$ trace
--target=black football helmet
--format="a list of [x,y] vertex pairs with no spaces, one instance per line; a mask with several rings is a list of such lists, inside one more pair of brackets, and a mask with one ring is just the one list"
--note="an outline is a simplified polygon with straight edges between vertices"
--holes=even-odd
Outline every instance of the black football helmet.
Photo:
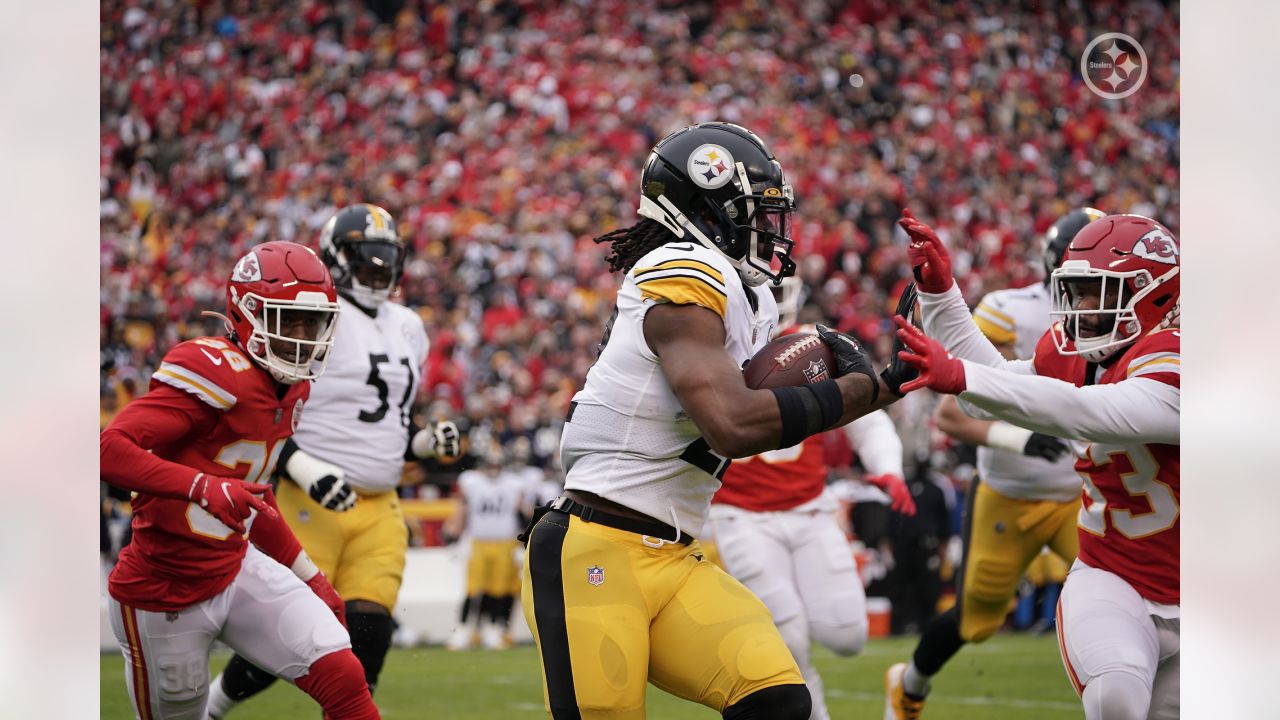
[[1078,232],[1086,225],[1105,216],[1103,212],[1091,207],[1080,207],[1072,210],[1055,221],[1045,233],[1042,239],[1042,259],[1045,272],[1044,283],[1048,285],[1053,271],[1058,268],[1069,245]]
[[736,267],[745,285],[758,286],[772,279],[775,285],[796,271],[790,255],[794,244],[789,235],[790,216],[794,208],[793,188],[785,182],[782,167],[759,137],[740,125],[723,122],[708,122],[686,127],[664,138],[654,147],[642,171],[639,214],[660,223],[681,239],[687,236],[724,254]]
[[373,204],[360,203],[345,207],[332,217],[323,228],[320,237],[321,258],[329,269],[339,293],[366,310],[374,311],[394,292],[400,281],[405,255],[405,245],[398,235],[395,221],[386,210]]

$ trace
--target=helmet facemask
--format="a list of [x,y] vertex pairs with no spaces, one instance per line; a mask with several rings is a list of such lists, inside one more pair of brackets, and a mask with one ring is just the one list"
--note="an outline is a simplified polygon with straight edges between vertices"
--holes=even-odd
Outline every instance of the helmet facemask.
[[240,338],[242,345],[252,358],[270,372],[275,380],[286,385],[317,378],[323,373],[333,341],[340,307],[322,293],[306,291],[300,292],[291,300],[265,298],[253,292],[240,296],[232,287],[232,300],[238,310],[253,328],[249,338]]
[[[1053,305],[1051,315],[1062,324],[1063,332],[1054,334],[1059,351],[1068,355],[1080,355],[1090,362],[1103,362],[1147,332],[1136,309],[1140,301],[1162,284],[1154,282],[1150,272],[1146,270],[1119,272],[1097,269],[1082,260],[1067,260],[1050,277],[1050,293]],[[1074,341],[1074,348],[1067,348],[1067,341]]]
[[368,310],[375,310],[393,294],[397,287],[401,276],[404,258],[404,247],[395,241],[376,241],[340,242],[337,249],[337,265],[334,269],[334,280],[340,291],[358,305]]

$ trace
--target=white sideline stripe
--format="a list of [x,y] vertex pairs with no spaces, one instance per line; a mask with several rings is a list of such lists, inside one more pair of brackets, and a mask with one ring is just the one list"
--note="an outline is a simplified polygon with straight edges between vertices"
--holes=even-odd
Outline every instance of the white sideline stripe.
[[[1036,709],[1080,713],[1082,706],[1078,703],[1071,703],[1056,701],[1046,701],[1015,698],[941,695],[934,693],[928,697],[927,703],[932,706],[944,704],[978,706],[1008,707],[1022,709]],[[885,696],[881,693],[872,693],[842,690],[828,687],[825,692],[827,697],[837,697],[861,701],[876,701],[883,702]]]

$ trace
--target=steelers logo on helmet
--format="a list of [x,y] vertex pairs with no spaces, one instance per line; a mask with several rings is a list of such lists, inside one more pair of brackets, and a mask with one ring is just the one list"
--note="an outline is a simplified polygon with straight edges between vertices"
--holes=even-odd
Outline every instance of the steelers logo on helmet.
[[688,162],[687,173],[696,185],[708,189],[714,189],[724,186],[732,178],[735,162],[730,152],[720,145],[712,144],[705,144],[700,146],[690,154]]

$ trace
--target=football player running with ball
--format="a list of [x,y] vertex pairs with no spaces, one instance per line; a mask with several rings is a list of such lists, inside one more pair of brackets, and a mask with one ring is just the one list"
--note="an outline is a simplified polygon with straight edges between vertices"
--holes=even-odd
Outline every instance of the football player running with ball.
[[[973,323],[951,275],[949,256],[936,234],[907,211],[901,223],[912,239],[908,252],[920,283],[924,332],[900,320],[898,336],[909,347],[899,358],[919,369],[920,377],[902,386],[906,391],[924,386],[959,398],[1005,421],[1054,436],[1082,438],[1089,443],[1075,465],[1084,481],[1078,524],[1079,554],[1068,576],[1058,607],[1058,638],[1067,676],[1081,698],[1087,720],[1131,720],[1176,718],[1179,714],[1180,589],[1179,580],[1180,394],[1179,243],[1165,227],[1148,217],[1112,214],[1088,224],[1074,236],[1059,267],[1052,273],[1050,288],[1055,323],[1040,340],[1032,360],[1006,362]],[[924,689],[904,676],[904,692],[922,698]]]
[[[361,663],[369,689],[374,690],[394,633],[391,615],[403,577],[408,536],[396,491],[406,460],[436,455],[450,457],[460,454],[460,433],[451,421],[421,429],[414,426],[411,411],[429,346],[421,319],[414,311],[388,300],[400,281],[406,248],[388,211],[372,204],[355,204],[342,209],[323,228],[320,240],[321,257],[333,276],[342,309],[327,374],[314,386],[306,415],[280,454],[279,506],[282,514],[318,566],[325,571],[344,600],[353,651]],[[223,717],[237,703],[269,686],[275,678],[248,655],[236,654],[214,683],[209,709],[212,718]]]
[[[1021,578],[1046,546],[1069,564],[1077,555],[1076,519],[1080,506],[1080,480],[1074,469],[1075,459],[1067,444],[1051,435],[1032,431],[962,406],[953,396],[942,396],[935,417],[940,430],[962,441],[977,444],[978,480],[971,486],[963,531],[964,551],[956,605],[928,622],[909,662],[892,665],[886,673],[886,720],[905,720],[918,713],[931,679],[967,643],[981,643],[1002,627]],[[1072,239],[1082,228],[1105,214],[1092,208],[1077,208],[1058,219],[1041,239],[1045,281],[1019,288],[997,290],[983,297],[974,310],[973,321],[1006,360],[1030,359],[1051,321],[1050,280]],[[911,690],[904,692],[904,677]]]
[[148,393],[126,406],[103,431],[100,442],[102,480],[133,492],[133,540],[122,552],[108,582],[111,625],[124,654],[126,681],[136,718],[204,720],[209,689],[209,652],[218,639],[274,674],[287,679],[319,702],[328,718],[379,718],[343,624],[343,602],[278,514],[267,480],[298,422],[315,378],[319,377],[333,341],[339,307],[329,272],[309,248],[289,242],[270,242],[255,247],[236,264],[227,286],[226,317],[229,338],[202,337],[178,344],[169,351],[153,375]]
[[539,649],[547,710],[552,718],[633,720],[645,717],[645,681],[675,695],[708,706],[730,719],[808,720],[812,703],[800,672],[763,603],[735,579],[703,557],[691,533],[705,526],[710,501],[731,458],[794,446],[808,436],[845,423],[890,403],[912,368],[894,364],[878,378],[865,351],[853,338],[819,327],[834,356],[833,378],[805,386],[748,389],[740,367],[768,341],[777,323],[776,303],[763,285],[794,273],[788,227],[794,199],[779,164],[756,134],[731,123],[708,122],[681,129],[656,144],[641,173],[640,223],[597,238],[610,246],[610,269],[625,272],[615,313],[605,331],[600,355],[573,401],[562,436],[561,455],[566,472],[565,493],[530,525],[521,602]]

